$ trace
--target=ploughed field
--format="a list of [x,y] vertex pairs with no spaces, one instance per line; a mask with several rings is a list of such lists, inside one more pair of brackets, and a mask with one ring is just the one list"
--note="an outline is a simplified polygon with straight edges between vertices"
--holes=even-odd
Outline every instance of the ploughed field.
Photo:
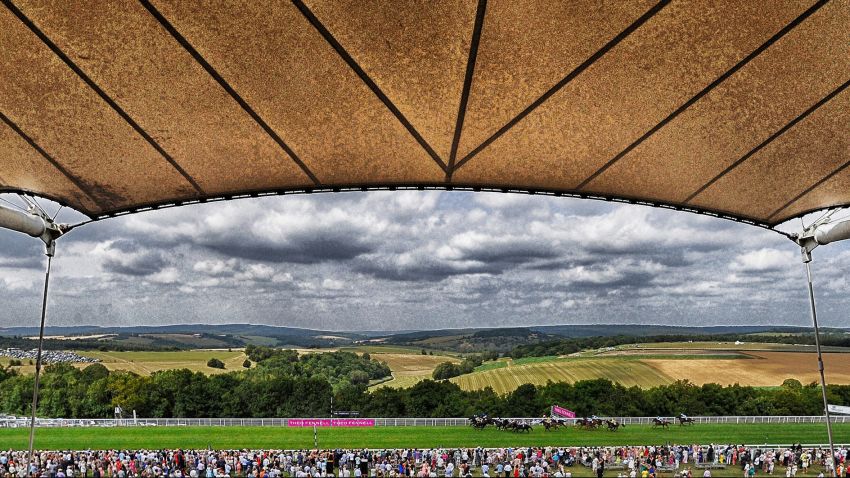
[[[637,385],[643,388],[672,383],[685,378],[695,384],[714,383],[729,385],[737,383],[755,386],[779,386],[786,378],[795,378],[805,384],[819,380],[815,353],[760,350],[750,351],[715,350],[710,352],[694,349],[679,353],[664,349],[652,350],[643,347],[639,352],[631,350],[572,357],[532,357],[515,360],[505,359],[485,364],[472,373],[450,379],[467,391],[491,386],[497,393],[510,392],[525,383],[544,385],[548,380],[574,382],[580,380],[603,378],[629,386]],[[850,353],[828,353],[824,354],[827,382],[835,384],[850,384]]]
[[[586,352],[566,357],[528,357],[514,360],[507,358],[485,363],[474,372],[450,379],[466,391],[491,387],[498,393],[510,392],[526,382],[541,385],[549,381],[574,381],[603,378],[629,386],[652,387],[686,379],[696,384],[713,383],[731,385],[736,383],[766,387],[779,386],[786,378],[796,378],[805,384],[818,380],[816,358],[812,347],[786,344],[752,343],[745,344],[698,342],[683,342],[623,346],[608,350]],[[421,355],[418,350],[394,350],[390,353],[381,353],[381,347],[372,347],[369,351],[374,359],[386,361],[393,372],[393,379],[376,386],[408,387],[431,376],[434,369],[439,363],[446,361],[459,362],[458,358],[446,355]],[[850,350],[832,347],[825,357],[828,383],[850,384]]]
[[526,383],[542,385],[548,381],[559,382],[572,382],[589,379],[604,378],[629,386],[638,385],[642,387],[649,387],[674,382],[673,378],[638,360],[606,359],[568,359],[553,357],[541,357],[534,361],[506,360],[492,364],[486,364],[478,371],[450,379],[463,389],[468,390],[482,389],[488,386],[498,393],[503,393],[511,391]]
[[376,385],[376,387],[385,387],[406,388],[414,385],[420,381],[431,377],[434,369],[441,363],[446,361],[459,362],[460,360],[455,357],[444,355],[422,355],[418,353],[384,353],[376,352],[370,355],[375,360],[386,362],[392,372],[392,379]]
[[[698,424],[685,427],[674,425],[669,430],[654,429],[649,426],[629,426],[616,432],[579,430],[571,427],[549,432],[537,425],[531,433],[517,433],[492,429],[476,430],[465,426],[432,427],[318,428],[319,448],[405,448],[541,446],[579,446],[687,443],[788,444],[795,443],[814,444],[827,442],[824,424]],[[255,427],[117,427],[113,428],[42,428],[37,430],[35,446],[39,449],[127,449],[198,448],[229,449],[252,448],[289,449],[313,449],[313,428]],[[0,441],[5,449],[26,449],[28,436],[27,428],[0,429]],[[850,443],[850,424],[835,424],[834,429],[836,443]]]

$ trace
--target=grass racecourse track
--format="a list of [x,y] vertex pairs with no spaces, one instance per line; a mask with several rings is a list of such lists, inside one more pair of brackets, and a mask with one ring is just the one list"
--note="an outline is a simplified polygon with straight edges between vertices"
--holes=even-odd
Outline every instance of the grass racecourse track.
[[[682,443],[790,444],[795,443],[814,444],[827,442],[825,424],[699,424],[691,427],[672,426],[669,430],[653,429],[649,426],[630,426],[613,433],[603,430],[587,431],[570,428],[549,432],[538,426],[530,433],[514,433],[493,429],[475,430],[470,427],[387,427],[365,428],[318,428],[319,448],[422,448],[447,447],[568,446],[623,445]],[[153,427],[93,428],[39,428],[36,434],[36,448],[56,450],[115,449],[203,448],[226,449],[253,448],[276,449],[313,449],[313,428],[257,427]],[[0,429],[0,449],[26,449],[28,445],[28,428]],[[835,443],[850,443],[850,424],[834,424]]]

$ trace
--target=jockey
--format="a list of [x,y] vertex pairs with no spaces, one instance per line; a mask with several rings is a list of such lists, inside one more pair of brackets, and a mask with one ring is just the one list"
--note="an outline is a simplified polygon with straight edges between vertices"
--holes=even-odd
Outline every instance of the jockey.
[[683,420],[686,420],[688,418],[686,414],[682,413],[681,412],[679,418]]

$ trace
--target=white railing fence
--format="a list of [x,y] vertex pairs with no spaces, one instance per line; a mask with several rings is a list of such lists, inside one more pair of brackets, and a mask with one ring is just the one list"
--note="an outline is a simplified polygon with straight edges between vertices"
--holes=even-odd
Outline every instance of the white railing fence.
[[[62,419],[36,418],[36,427],[111,427],[156,426],[168,427],[177,426],[234,426],[283,427],[287,426],[289,418],[166,418],[90,419]],[[769,423],[783,424],[802,423],[825,423],[825,416],[694,416],[695,423],[720,424],[746,424]],[[469,420],[465,418],[374,418],[375,426],[380,427],[439,426],[465,426],[469,424]],[[0,428],[10,428],[29,427],[30,418],[16,417],[0,418]],[[651,425],[654,417],[614,417],[619,422],[628,425]],[[832,416],[832,423],[850,423],[850,416]],[[530,422],[540,421],[539,418],[526,417],[512,419]],[[564,419],[569,423],[574,423],[575,419]],[[678,422],[675,418],[671,418],[675,426]]]

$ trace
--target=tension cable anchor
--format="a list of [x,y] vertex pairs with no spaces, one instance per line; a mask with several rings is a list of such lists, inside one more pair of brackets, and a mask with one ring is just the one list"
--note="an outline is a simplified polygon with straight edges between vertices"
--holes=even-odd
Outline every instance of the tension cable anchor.
[[55,244],[56,240],[70,230],[72,225],[56,223],[49,215],[27,196],[18,195],[26,205],[26,210],[18,210],[0,205],[0,227],[29,235],[29,236],[41,239],[45,246],[45,254],[49,257],[55,256]]

